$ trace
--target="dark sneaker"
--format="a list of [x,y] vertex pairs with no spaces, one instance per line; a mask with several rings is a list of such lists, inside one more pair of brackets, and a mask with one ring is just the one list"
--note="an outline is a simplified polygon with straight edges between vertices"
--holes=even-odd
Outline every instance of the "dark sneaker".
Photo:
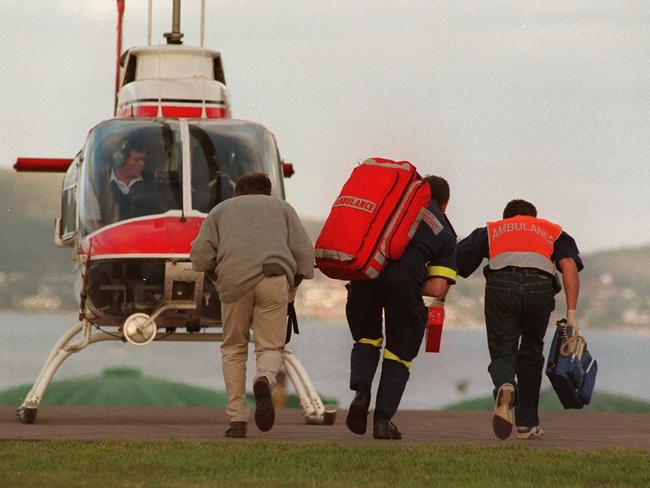
[[517,427],[517,438],[521,440],[542,440],[544,436],[544,431],[539,425],[531,427]]
[[230,422],[230,426],[226,429],[225,434],[226,437],[235,438],[245,438],[247,435],[247,422],[240,421]]
[[275,411],[272,401],[270,385],[266,377],[261,377],[253,384],[253,390],[256,404],[255,415],[255,421],[258,428],[262,431],[268,431],[273,427],[275,418]]
[[402,439],[402,435],[397,426],[388,420],[377,420],[374,422],[373,437],[376,439],[383,439],[398,440]]
[[346,424],[350,431],[356,434],[363,435],[367,429],[367,418],[371,397],[370,392],[364,390],[356,391],[356,394],[350,405],[346,420]]
[[493,426],[493,431],[498,438],[503,440],[508,438],[511,434],[513,426],[513,420],[512,409],[514,404],[515,392],[513,385],[506,383],[501,386],[498,391],[494,409],[492,422]]

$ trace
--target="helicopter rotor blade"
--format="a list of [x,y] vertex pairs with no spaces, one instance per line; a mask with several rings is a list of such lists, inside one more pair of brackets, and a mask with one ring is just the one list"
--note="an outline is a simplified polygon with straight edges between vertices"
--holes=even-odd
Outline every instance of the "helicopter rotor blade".
[[54,172],[65,173],[68,169],[73,160],[72,158],[33,158],[19,157],[14,165],[14,169],[19,172]]

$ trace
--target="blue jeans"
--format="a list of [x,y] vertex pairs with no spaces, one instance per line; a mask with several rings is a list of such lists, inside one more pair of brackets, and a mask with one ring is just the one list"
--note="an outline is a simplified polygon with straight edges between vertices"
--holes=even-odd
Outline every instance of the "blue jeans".
[[487,275],[485,295],[485,312],[488,344],[491,361],[488,370],[491,376],[496,390],[505,383],[513,384],[516,389],[515,418],[517,426],[532,426],[539,425],[538,406],[544,360],[543,351],[544,339],[550,315],[555,306],[553,280],[550,276],[527,268],[509,268],[502,270],[490,271]]

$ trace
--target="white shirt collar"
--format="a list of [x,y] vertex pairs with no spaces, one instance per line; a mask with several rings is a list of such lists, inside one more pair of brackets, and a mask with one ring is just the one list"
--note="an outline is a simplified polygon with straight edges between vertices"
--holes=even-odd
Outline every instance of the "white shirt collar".
[[115,172],[113,168],[111,175],[110,181],[115,183],[117,187],[124,195],[128,195],[132,186],[136,183],[143,181],[142,175],[139,176],[133,179],[127,184],[124,183],[116,178]]

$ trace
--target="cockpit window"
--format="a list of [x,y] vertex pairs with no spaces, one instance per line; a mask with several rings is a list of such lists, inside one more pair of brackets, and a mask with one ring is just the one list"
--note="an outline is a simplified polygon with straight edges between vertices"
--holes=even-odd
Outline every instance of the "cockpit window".
[[79,215],[82,233],[87,234],[99,228],[122,220],[161,213],[182,208],[182,183],[181,140],[178,122],[113,120],[102,124],[94,129],[87,143],[80,193],[81,204]]
[[279,197],[283,196],[282,180],[280,176],[280,162],[277,148],[272,134],[261,126],[253,124],[234,124],[208,121],[204,122],[191,122],[189,126],[192,173],[192,207],[196,210],[207,213],[218,203],[235,195],[235,183],[242,175],[252,172],[261,172],[267,174],[272,182],[273,194]]

